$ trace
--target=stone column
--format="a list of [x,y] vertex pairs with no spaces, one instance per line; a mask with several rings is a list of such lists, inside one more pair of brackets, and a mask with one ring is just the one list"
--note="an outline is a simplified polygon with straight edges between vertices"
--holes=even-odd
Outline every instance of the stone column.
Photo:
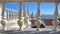
[[7,19],[6,15],[6,12],[4,8],[4,4],[5,5],[3,2],[2,7],[3,5],[2,10],[2,18],[1,23],[3,26],[3,31],[5,27],[5,25],[7,22],[6,17]]
[[58,25],[58,17],[57,19],[58,15],[58,2],[55,2],[55,8],[54,17],[53,24],[54,28],[53,31],[54,31],[58,30],[56,29]]
[[40,11],[39,6],[40,8],[40,2],[37,2],[37,9],[36,18],[36,22],[35,23],[37,27],[37,31],[39,31],[40,25]]
[[20,9],[19,10],[18,15],[18,19],[19,31],[21,31],[22,23],[22,2],[19,2]]

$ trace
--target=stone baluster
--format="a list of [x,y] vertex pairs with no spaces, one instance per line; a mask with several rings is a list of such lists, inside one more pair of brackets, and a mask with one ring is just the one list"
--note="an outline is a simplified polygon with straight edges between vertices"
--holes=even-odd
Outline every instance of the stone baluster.
[[58,2],[55,2],[55,8],[54,17],[57,18],[58,16]]
[[7,13],[7,22],[9,18],[9,10],[5,9],[5,10]]
[[17,12],[15,12],[15,19],[17,16]]
[[11,14],[13,20],[13,11],[11,11]]
[[11,21],[12,19],[12,11],[9,12],[11,12],[10,16],[11,14]]
[[8,20],[8,11],[9,10],[5,9],[7,13],[7,22]]
[[40,8],[40,2],[37,2],[37,9],[36,18],[36,22],[35,23],[37,27],[37,31],[39,31],[40,25],[40,11],[39,6]]
[[3,2],[2,7],[3,5],[2,10],[2,18],[1,23],[3,26],[3,30],[5,30],[5,25],[7,22],[6,17],[7,19],[6,14],[6,12],[4,8],[4,4],[5,5]]
[[18,16],[18,10],[17,12],[17,18]]
[[2,5],[0,3],[0,23],[2,19],[1,17],[3,16],[1,16],[2,10]]
[[13,10],[13,19],[15,16],[15,14]]
[[26,28],[30,26],[27,26],[30,24],[29,15],[27,14],[26,7],[26,2],[24,2],[24,23],[26,26]]
[[14,12],[15,17],[16,17],[16,13],[15,15],[16,12]]
[[23,13],[24,19],[24,24],[27,25],[27,20],[26,22],[27,17],[26,19],[27,15],[26,8],[26,3],[24,1],[24,15]]
[[15,17],[15,11],[14,13],[14,19]]
[[30,21],[30,17],[29,8],[27,8],[27,13]]
[[16,19],[17,17],[17,11],[16,13]]
[[31,18],[33,21],[34,19],[34,13],[32,11]]
[[7,20],[8,19],[9,20],[9,11],[7,16],[8,16]]
[[22,23],[22,2],[19,2],[20,8],[18,14],[18,19],[19,31],[21,31]]
[[2,14],[2,3],[0,1],[0,31],[1,29],[2,31],[3,27],[1,23],[2,17],[1,12]]
[[28,16],[30,16],[29,12],[29,8],[27,8],[27,12]]
[[53,24],[54,28],[53,31],[54,31],[58,30],[56,29],[58,25],[57,21],[58,23],[57,19],[58,20],[57,16],[58,18],[58,2],[55,2],[55,8],[54,17]]
[[11,21],[12,19],[12,11],[10,11]]
[[10,16],[9,20],[11,20],[11,11],[9,9],[9,18]]
[[14,18],[14,10],[13,12],[13,20]]
[[11,14],[13,20],[13,11],[11,11]]

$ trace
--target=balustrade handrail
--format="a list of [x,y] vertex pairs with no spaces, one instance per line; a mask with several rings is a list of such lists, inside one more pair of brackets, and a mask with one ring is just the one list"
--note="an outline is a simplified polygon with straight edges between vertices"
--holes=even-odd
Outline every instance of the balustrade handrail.
[[16,10],[8,8],[5,7],[5,10],[13,11],[14,12],[18,12],[18,10]]
[[[13,19],[17,17],[18,17],[18,11],[19,10],[16,10],[8,8],[5,7],[5,11],[7,12],[6,15],[7,18],[5,19],[9,20]],[[10,11],[11,14],[9,14]],[[15,14],[16,12],[17,14]]]

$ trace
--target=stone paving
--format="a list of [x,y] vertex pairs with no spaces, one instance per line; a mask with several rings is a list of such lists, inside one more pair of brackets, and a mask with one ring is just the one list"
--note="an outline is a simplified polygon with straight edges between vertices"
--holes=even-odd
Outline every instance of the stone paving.
[[38,31],[40,32],[36,31],[20,31],[22,32],[14,31],[0,31],[0,34],[60,34],[60,31],[52,33],[49,33],[52,31]]

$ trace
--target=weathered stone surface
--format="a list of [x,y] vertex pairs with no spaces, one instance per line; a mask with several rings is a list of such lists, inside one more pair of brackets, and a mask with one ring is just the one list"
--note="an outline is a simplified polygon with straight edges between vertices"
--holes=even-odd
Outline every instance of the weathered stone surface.
[[52,33],[49,33],[52,31],[38,31],[40,32],[34,31],[24,31],[20,32],[16,31],[5,31],[1,32],[0,30],[0,34],[60,34],[60,31]]

